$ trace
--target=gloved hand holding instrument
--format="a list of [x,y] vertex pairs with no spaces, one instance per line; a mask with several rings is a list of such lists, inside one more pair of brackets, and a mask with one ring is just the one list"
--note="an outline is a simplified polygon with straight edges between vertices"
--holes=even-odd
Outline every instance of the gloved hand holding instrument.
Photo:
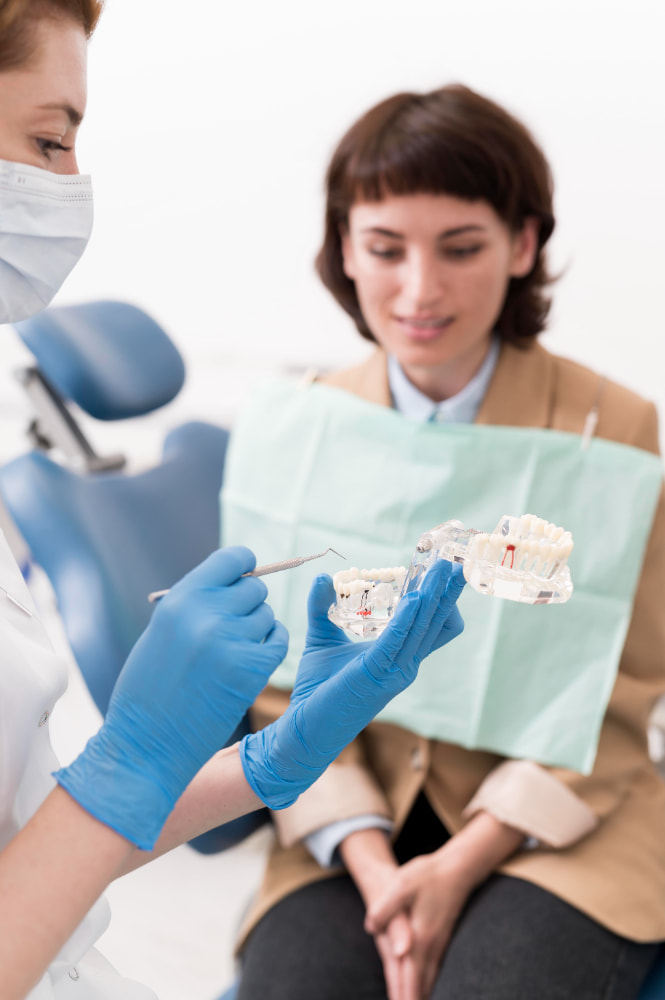
[[[288,635],[265,601],[267,590],[261,579],[247,575],[255,565],[254,555],[246,548],[235,547],[218,551],[174,586],[158,604],[152,621],[133,650],[117,682],[104,724],[73,764],[56,772],[56,779],[83,808],[145,851],[152,848],[179,796],[205,762],[222,748],[287,651]],[[455,603],[464,584],[460,568],[442,561],[431,570],[421,591],[407,596],[385,633],[376,642],[353,643],[326,617],[333,587],[329,577],[317,577],[310,595],[308,640],[289,708],[284,716],[261,732],[245,738],[240,749],[244,774],[252,790],[271,808],[280,808],[293,802],[388,701],[412,682],[424,656],[462,632],[463,624]]]
[[244,575],[255,567],[255,556],[245,547],[232,547],[217,551],[177,583],[157,605],[151,621],[131,653],[115,685],[105,722],[73,764],[56,772],[56,779],[87,811],[144,850],[151,849],[178,798],[203,764],[221,749],[285,655],[289,636],[265,601],[268,589],[259,578]]

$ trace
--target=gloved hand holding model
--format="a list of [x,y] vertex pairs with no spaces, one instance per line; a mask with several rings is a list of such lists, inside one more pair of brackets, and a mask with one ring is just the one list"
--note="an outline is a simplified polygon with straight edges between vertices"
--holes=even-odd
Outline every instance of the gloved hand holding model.
[[55,773],[58,781],[86,810],[142,849],[151,849],[177,799],[203,764],[224,745],[287,651],[288,634],[265,602],[267,588],[260,579],[244,575],[255,567],[255,558],[247,548],[235,547],[217,551],[180,581],[159,604],[150,623],[133,650],[115,686],[104,725],[72,765]]
[[[288,634],[264,600],[268,591],[260,579],[241,575],[252,570],[256,560],[250,550],[236,546],[215,553],[178,583],[159,605],[150,624],[129,657],[114,690],[105,723],[73,764],[56,772],[55,778],[87,811],[144,850],[152,849],[174,804],[200,768],[223,746],[287,652]],[[307,644],[288,713],[265,731],[247,737],[241,746],[242,767],[253,791],[269,806],[280,809],[294,801],[388,701],[412,682],[424,656],[462,632],[463,623],[455,603],[465,583],[460,569],[442,561],[431,570],[420,593],[407,596],[390,626],[376,643],[354,644],[326,618],[333,585],[327,576],[317,578],[310,594]]]
[[246,778],[257,795],[274,810],[291,805],[389,701],[414,681],[420,664],[427,655],[463,632],[463,621],[455,604],[465,584],[461,566],[440,560],[431,567],[419,592],[410,593],[401,601],[391,622],[376,641],[353,642],[328,619],[328,609],[335,595],[331,579],[323,574],[315,579],[308,601],[309,625],[305,647],[289,707],[283,716],[261,731],[245,737],[239,749]]

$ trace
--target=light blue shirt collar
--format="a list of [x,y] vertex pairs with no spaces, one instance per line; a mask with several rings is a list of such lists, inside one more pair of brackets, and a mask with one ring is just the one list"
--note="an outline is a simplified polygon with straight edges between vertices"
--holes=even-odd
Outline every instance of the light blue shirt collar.
[[480,369],[459,393],[437,404],[422,393],[408,380],[396,358],[392,355],[388,355],[388,379],[394,407],[405,416],[423,422],[431,420],[450,423],[473,423],[487,390],[495,369],[500,351],[500,339],[494,336],[490,349]]

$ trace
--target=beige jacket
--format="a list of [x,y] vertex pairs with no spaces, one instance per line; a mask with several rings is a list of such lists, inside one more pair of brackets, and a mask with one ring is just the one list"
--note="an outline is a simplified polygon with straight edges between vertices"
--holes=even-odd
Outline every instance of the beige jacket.
[[[649,714],[656,700],[665,692],[665,505],[662,494],[646,554],[616,685],[604,720],[595,767],[590,776],[520,761],[505,761],[496,755],[423,738],[393,725],[373,722],[312,787],[291,808],[274,814],[279,840],[271,855],[260,894],[243,928],[243,937],[266,910],[298,887],[335,873],[321,869],[302,844],[302,838],[334,821],[373,812],[393,819],[397,835],[421,789],[446,827],[455,833],[472,813],[483,808],[540,841],[541,847],[520,852],[499,870],[533,882],[554,893],[615,932],[639,941],[665,939],[665,787],[648,758],[646,735]],[[598,407],[597,436],[658,453],[657,413],[652,403],[579,365],[551,354],[536,342],[528,351],[504,345],[491,383],[477,418],[477,423],[548,428],[581,433],[591,408]],[[378,349],[365,363],[323,380],[379,405],[391,406],[385,355]],[[268,687],[254,706],[254,723],[261,727],[283,712],[289,693]]]

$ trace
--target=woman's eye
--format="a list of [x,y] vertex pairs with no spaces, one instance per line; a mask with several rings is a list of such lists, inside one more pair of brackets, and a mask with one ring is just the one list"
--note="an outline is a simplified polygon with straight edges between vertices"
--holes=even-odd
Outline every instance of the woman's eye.
[[473,245],[461,247],[446,247],[445,252],[446,256],[454,260],[462,260],[473,256],[480,252],[483,246],[479,245]]
[[67,152],[71,151],[72,147],[68,147],[57,141],[37,138],[36,141],[38,147],[41,153],[49,160],[52,152],[63,151]]
[[384,260],[393,260],[399,258],[401,251],[397,248],[390,248],[370,247],[369,252],[371,255]]

